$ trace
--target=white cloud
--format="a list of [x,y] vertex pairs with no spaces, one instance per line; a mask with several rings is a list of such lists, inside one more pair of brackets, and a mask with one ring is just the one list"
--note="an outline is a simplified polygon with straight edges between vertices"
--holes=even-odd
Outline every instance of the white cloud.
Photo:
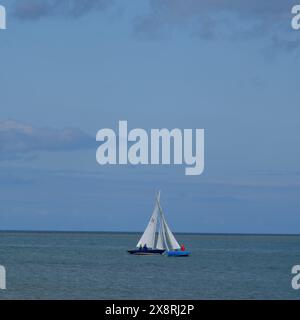
[[60,130],[49,128],[45,128],[35,127],[12,120],[0,121],[0,160],[17,159],[22,159],[29,154],[44,151],[54,152],[59,151],[68,151],[91,148],[94,144],[94,138],[77,128],[68,128]]

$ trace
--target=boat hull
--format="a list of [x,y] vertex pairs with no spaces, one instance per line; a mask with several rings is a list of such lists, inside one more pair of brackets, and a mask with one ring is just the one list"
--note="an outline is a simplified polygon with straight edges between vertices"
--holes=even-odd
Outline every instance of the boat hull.
[[166,250],[154,249],[146,249],[148,250],[140,249],[136,249],[132,250],[128,250],[128,253],[134,255],[160,255],[164,253],[165,251]]
[[192,253],[188,251],[169,251],[165,253],[168,255],[166,256],[175,257],[186,257],[190,255]]

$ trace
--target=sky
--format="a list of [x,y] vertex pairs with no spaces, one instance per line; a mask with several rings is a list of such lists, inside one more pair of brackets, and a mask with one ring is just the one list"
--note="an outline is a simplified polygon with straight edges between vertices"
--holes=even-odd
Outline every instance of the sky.
[[[228,0],[131,0],[0,0],[7,10],[7,30],[0,30],[0,230],[71,230],[94,231],[140,231],[144,229],[154,206],[155,191],[162,190],[162,205],[172,230],[179,232],[248,233],[299,233],[300,227],[300,119],[299,102],[300,32],[291,28],[291,9],[296,1],[282,0],[250,1]],[[205,128],[205,170],[201,176],[186,176],[182,166],[99,166],[96,161],[96,134],[99,129],[110,128],[117,130],[118,120],[127,120],[129,129],[138,128]]]

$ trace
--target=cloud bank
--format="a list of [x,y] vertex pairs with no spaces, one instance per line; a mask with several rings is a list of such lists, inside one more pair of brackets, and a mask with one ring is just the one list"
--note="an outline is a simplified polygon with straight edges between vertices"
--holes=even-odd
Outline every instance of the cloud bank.
[[[188,33],[192,36],[200,39],[209,40],[216,38],[231,40],[259,39],[268,40],[270,49],[279,48],[285,51],[294,51],[300,47],[299,33],[293,32],[291,25],[291,9],[295,4],[295,0],[253,0],[249,1],[233,0],[146,0],[142,3],[146,6],[144,14],[132,12],[130,14],[133,18],[132,27],[135,35],[146,38],[154,38],[162,35],[166,32],[171,34],[175,31],[183,31]],[[23,20],[36,20],[44,17],[59,16],[74,18],[80,17],[94,11],[104,11],[111,7],[119,8],[124,6],[124,2],[117,0],[13,0],[11,10],[14,16]],[[135,7],[130,5],[128,11]]]
[[[292,49],[296,47],[290,46],[286,43],[293,40],[286,38],[288,33],[296,36],[291,27],[291,10],[296,1],[290,0],[253,0],[249,1],[233,0],[159,0],[149,0],[149,11],[143,15],[138,16],[135,20],[135,32],[142,35],[149,34],[158,34],[165,30],[180,29],[184,29],[192,35],[204,39],[212,39],[216,37],[233,39],[235,40],[243,38],[262,38],[267,36],[277,45],[281,45],[281,39],[284,44],[285,49]],[[271,39],[276,39],[276,42]]]
[[95,145],[94,138],[79,129],[73,128],[69,128],[61,130],[58,130],[50,128],[38,128],[15,121],[9,120],[0,122],[0,160],[14,160],[23,159],[38,152],[45,151],[51,152],[66,151],[72,151],[91,148]]

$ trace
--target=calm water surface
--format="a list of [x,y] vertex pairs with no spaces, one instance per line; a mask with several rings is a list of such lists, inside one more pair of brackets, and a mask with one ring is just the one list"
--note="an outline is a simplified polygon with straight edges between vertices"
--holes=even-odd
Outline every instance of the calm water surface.
[[7,291],[0,291],[0,299],[234,299],[300,299],[300,290],[296,291],[291,288],[291,269],[293,265],[300,264],[300,236],[203,235],[187,234],[178,234],[177,239],[193,252],[189,258],[170,258],[163,256],[131,256],[126,253],[127,249],[134,247],[140,234],[118,233],[26,233],[0,232],[0,264],[5,266],[7,271]]

